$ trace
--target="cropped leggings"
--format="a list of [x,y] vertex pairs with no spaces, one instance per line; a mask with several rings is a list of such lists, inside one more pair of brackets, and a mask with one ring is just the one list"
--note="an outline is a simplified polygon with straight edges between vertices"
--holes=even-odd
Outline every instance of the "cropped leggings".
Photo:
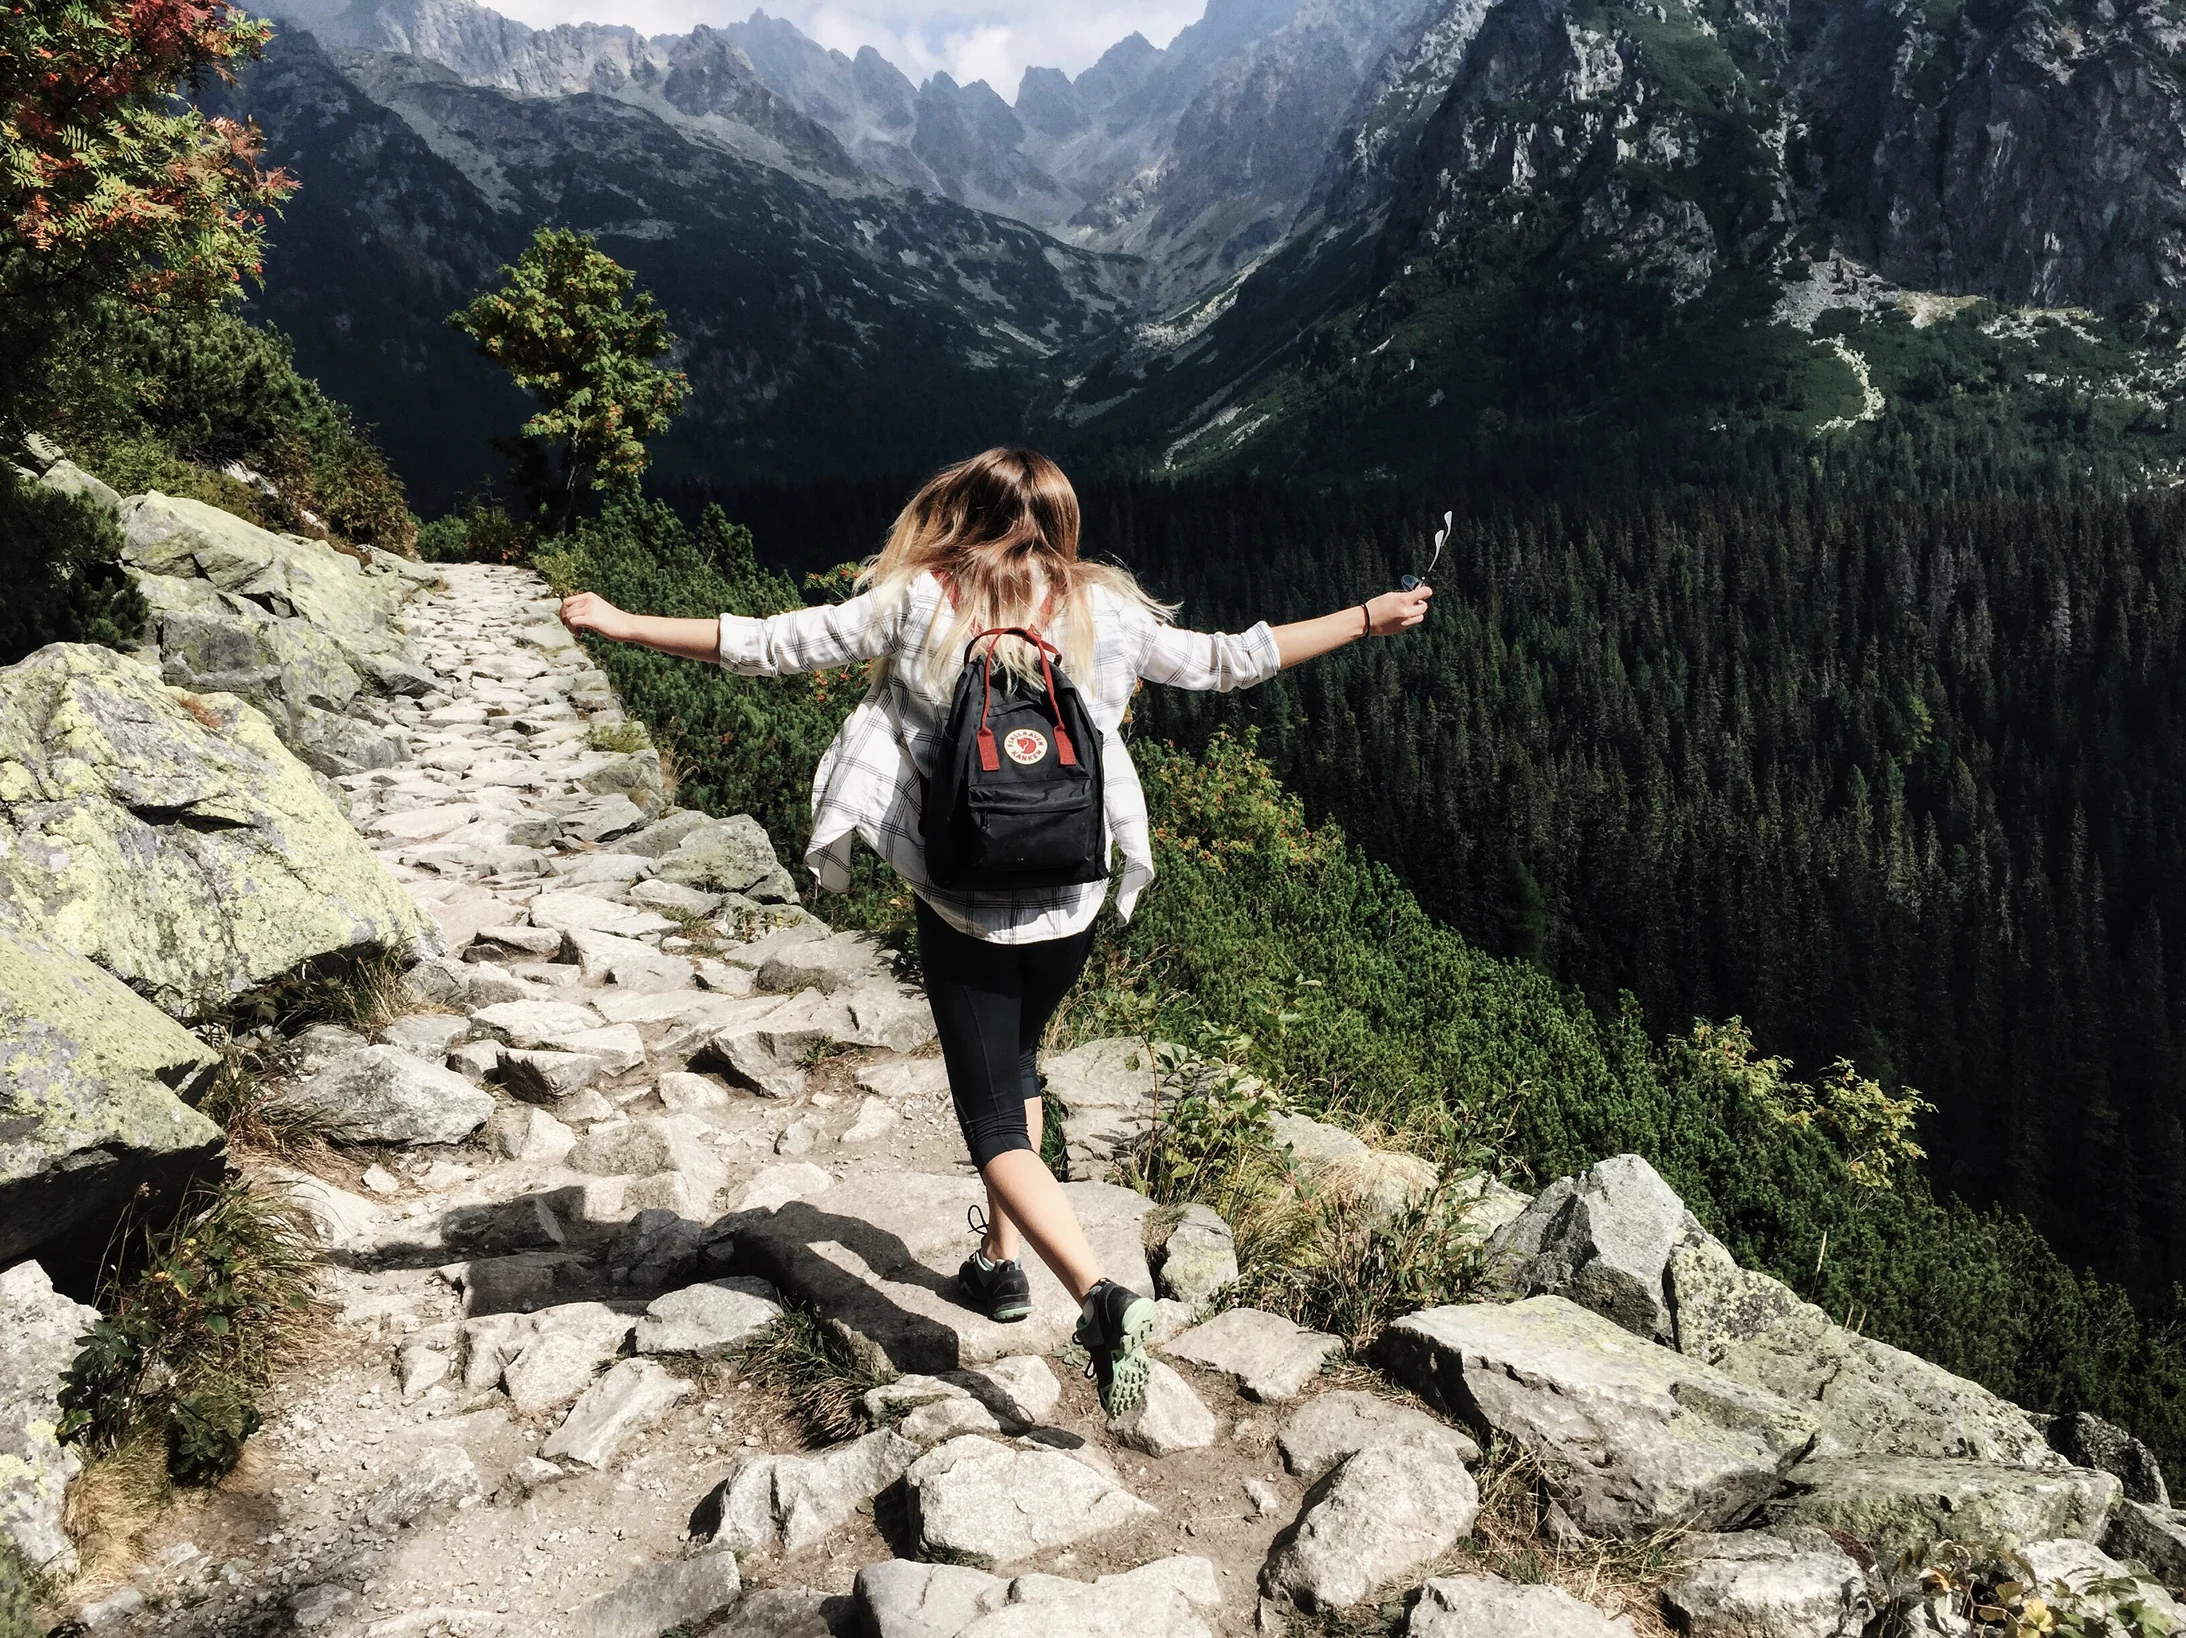
[[1026,1120],[1025,1103],[1039,1095],[1036,1068],[1037,1047],[1047,1022],[1084,967],[1093,929],[1056,940],[1027,944],[1004,944],[973,938],[952,927],[919,898],[915,910],[924,987],[933,1012],[959,1122],[975,1165],[982,1168],[1001,1153],[1033,1149]]

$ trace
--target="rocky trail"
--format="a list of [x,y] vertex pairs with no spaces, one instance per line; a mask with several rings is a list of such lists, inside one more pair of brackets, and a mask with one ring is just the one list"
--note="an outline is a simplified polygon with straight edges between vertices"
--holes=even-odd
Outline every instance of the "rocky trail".
[[[441,946],[406,972],[407,1002],[370,1037],[328,1024],[302,1032],[270,1107],[325,1139],[299,1165],[245,1164],[295,1197],[324,1242],[326,1325],[276,1383],[238,1471],[145,1522],[101,1521],[67,1607],[82,1629],[129,1638],[315,1631],[337,1638],[503,1635],[944,1638],[1305,1632],[1341,1610],[1425,1638],[1678,1632],[1723,1638],[1856,1638],[1889,1617],[1922,1632],[1971,1632],[1921,1566],[1946,1539],[2019,1551],[2032,1579],[2097,1585],[2179,1630],[2186,1530],[2146,1449],[2089,1418],[2038,1419],[1917,1357],[1863,1338],[1731,1258],[1642,1159],[1618,1155],[1529,1199],[1480,1176],[1449,1190],[1486,1254],[1485,1298],[1402,1317],[1364,1365],[1336,1339],[1222,1298],[1239,1271],[1229,1226],[1203,1205],[1174,1212],[1104,1178],[1166,1094],[1145,1041],[1101,1040],[1045,1056],[1080,1214],[1112,1275],[1163,1296],[1157,1367],[1144,1407],[1110,1424],[1069,1341],[1075,1306],[1037,1265],[1031,1319],[991,1325],[954,1297],[978,1182],[963,1157],[924,999],[873,942],[814,920],[761,828],[675,808],[661,766],[528,571],[462,564],[411,576],[376,688],[285,721],[406,903],[375,912]],[[89,1319],[26,1260],[0,1274],[0,1315],[22,1341],[0,1373],[0,1399],[26,1434],[27,1482],[0,1462],[0,1522],[56,1566],[67,1458],[50,1440],[51,1390]],[[1438,1182],[1432,1167],[1297,1114],[1274,1121],[1298,1175],[1394,1216]],[[825,1428],[763,1364],[766,1347],[816,1322],[856,1365]],[[1487,1574],[1482,1485],[1517,1486],[1539,1585]],[[1660,1569],[1561,1591],[1538,1565],[1600,1546]],[[170,688],[202,593],[165,588],[161,662]],[[235,725],[205,692],[191,718]]]
[[[656,754],[590,748],[622,715],[534,575],[513,569],[456,565],[403,616],[431,686],[386,708],[403,760],[339,777],[356,827],[439,927],[448,949],[408,974],[421,1009],[366,1038],[330,1025],[306,1031],[291,1103],[313,1110],[337,1145],[318,1175],[280,1170],[328,1244],[332,1339],[279,1385],[244,1467],[224,1488],[175,1510],[82,1590],[82,1619],[100,1632],[223,1633],[296,1624],[338,1634],[653,1633],[730,1609],[723,1634],[846,1631],[878,1601],[887,1633],[1017,1630],[997,1614],[1010,1596],[1091,1600],[1103,1631],[1255,1631],[1260,1567],[1305,1489],[1278,1442],[1336,1344],[1276,1321],[1274,1336],[1180,1340],[1144,1411],[1112,1435],[1067,1345],[1075,1305],[1038,1266],[1032,1320],[995,1326],[958,1305],[952,1285],[979,1190],[958,1136],[925,1002],[872,943],[812,920],[758,826],[666,809]],[[855,1339],[880,1376],[869,1435],[814,1451],[780,1395],[752,1388],[720,1362],[777,1318],[783,1289]],[[1145,1044],[1110,1041],[1048,1059],[1080,1168],[1105,1158],[1152,1112],[1155,1083]],[[1090,1180],[1069,1185],[1099,1250],[1127,1282],[1150,1290],[1144,1197]],[[1193,1277],[1182,1230],[1165,1287],[1209,1298],[1233,1263],[1219,1218]],[[1168,1331],[1189,1331],[1193,1303],[1171,1298]]]

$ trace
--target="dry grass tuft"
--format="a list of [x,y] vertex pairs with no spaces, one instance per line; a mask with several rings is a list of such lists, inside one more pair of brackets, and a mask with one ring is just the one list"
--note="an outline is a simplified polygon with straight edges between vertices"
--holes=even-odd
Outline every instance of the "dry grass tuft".
[[632,719],[620,723],[596,724],[589,729],[586,738],[588,748],[598,753],[631,754],[655,748],[653,739],[643,723]]
[[241,1179],[195,1193],[170,1222],[138,1226],[123,1235],[100,1292],[101,1318],[86,1335],[63,1381],[61,1437],[87,1456],[87,1471],[68,1497],[67,1524],[89,1561],[104,1553],[123,1553],[184,1487],[215,1485],[237,1466],[261,1420],[257,1402],[279,1368],[300,1358],[325,1329],[316,1289],[317,1246],[307,1225],[286,1197]]
[[231,1001],[216,1022],[235,1037],[266,1028],[288,1037],[316,1024],[335,1024],[369,1036],[400,1017],[434,1009],[411,990],[406,975],[416,958],[409,949],[393,949],[301,967]]
[[228,725],[226,719],[200,698],[190,693],[177,691],[176,698],[181,707],[208,731],[219,733],[224,732]]
[[310,1108],[282,1102],[279,1083],[293,1072],[294,1058],[285,1041],[269,1032],[253,1032],[238,1038],[215,1026],[200,1032],[221,1055],[221,1063],[197,1107],[224,1130],[234,1152],[263,1157],[329,1176],[341,1169],[323,1134],[323,1116]]
[[777,1321],[739,1353],[736,1363],[744,1380],[781,1394],[789,1403],[809,1444],[820,1447],[853,1438],[866,1431],[861,1401],[867,1391],[892,1379],[892,1374],[875,1368],[809,1311],[790,1306]]
[[171,1506],[176,1491],[168,1471],[164,1440],[149,1428],[111,1449],[95,1453],[67,1494],[62,1522],[78,1549],[81,1566],[79,1582],[96,1582],[106,1567],[135,1561],[139,1542]]
[[1481,1491],[1481,1508],[1464,1568],[1496,1575],[1514,1582],[1550,1584],[1613,1615],[1627,1615],[1642,1638],[1673,1638],[1660,1610],[1659,1590],[1676,1573],[1681,1532],[1667,1532],[1638,1541],[1556,1540],[1545,1527],[1541,1474],[1535,1459],[1511,1443],[1495,1440],[1475,1474]]

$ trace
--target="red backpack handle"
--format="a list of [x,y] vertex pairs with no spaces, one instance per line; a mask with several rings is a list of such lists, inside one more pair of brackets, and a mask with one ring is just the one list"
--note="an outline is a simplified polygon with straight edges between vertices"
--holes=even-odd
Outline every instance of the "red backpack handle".
[[1078,759],[1063,723],[1050,657],[1060,658],[1060,651],[1028,627],[989,628],[973,635],[965,650],[968,664],[972,650],[983,640],[988,646],[981,660],[983,666],[981,719],[976,738],[982,770],[991,773],[999,770],[999,754],[988,721],[991,705],[993,656],[1001,636],[1012,635],[1032,644],[1040,654],[1042,674],[1050,706],[1059,763],[1066,767],[1075,767]]

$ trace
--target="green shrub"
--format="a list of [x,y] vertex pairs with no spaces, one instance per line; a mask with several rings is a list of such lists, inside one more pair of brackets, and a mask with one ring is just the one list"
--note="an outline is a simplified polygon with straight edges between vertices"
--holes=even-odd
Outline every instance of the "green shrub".
[[530,546],[523,530],[497,502],[476,494],[466,499],[458,510],[418,527],[417,552],[422,560],[440,562],[518,563],[527,560]]
[[255,1401],[269,1381],[286,1334],[312,1302],[313,1242],[293,1208],[248,1182],[234,1182],[196,1193],[172,1223],[128,1240],[100,1298],[102,1313],[63,1380],[61,1439],[107,1453],[147,1439],[160,1442],[170,1479],[185,1486],[207,1483],[231,1471],[261,1419]]
[[45,1638],[47,1628],[37,1617],[38,1576],[25,1562],[11,1538],[0,1534],[0,1638]]
[[24,481],[10,462],[0,461],[0,664],[10,664],[42,646],[56,641],[98,643],[117,648],[134,647],[148,622],[150,610],[118,561],[120,535],[112,519],[100,507]]
[[451,514],[428,522],[419,521],[416,526],[415,552],[421,561],[439,563],[468,561],[468,529],[463,519]]
[[[270,326],[252,324],[230,309],[180,306],[149,313],[112,303],[97,309],[77,326],[50,381],[15,407],[16,417],[49,432],[82,465],[125,494],[151,489],[208,501],[271,529],[323,536],[408,554],[415,534],[400,482],[348,411],[295,369],[290,341]],[[274,495],[226,476],[219,469],[238,462],[271,482]]]

